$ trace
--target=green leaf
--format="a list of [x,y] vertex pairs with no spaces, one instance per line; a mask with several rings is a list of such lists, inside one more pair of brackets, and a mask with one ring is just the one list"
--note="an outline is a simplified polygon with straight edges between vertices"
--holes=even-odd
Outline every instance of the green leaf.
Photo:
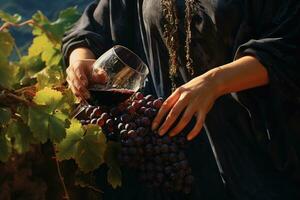
[[87,130],[86,134],[78,144],[78,147],[75,156],[75,160],[81,170],[86,173],[94,170],[104,163],[104,154],[106,147],[106,139],[104,135],[98,126],[89,125],[87,129]]
[[14,40],[10,33],[5,31],[1,31],[0,34],[0,56],[7,57],[11,55],[14,45]]
[[1,10],[0,11],[0,16],[1,20],[5,22],[16,23],[20,22],[22,19],[22,17],[18,14],[16,14],[12,15]]
[[46,49],[45,50],[42,54],[42,59],[46,64],[46,66],[57,65],[59,65],[60,64],[62,60],[62,56],[61,52],[57,49],[51,47]]
[[30,128],[33,133],[34,138],[35,138],[41,142],[44,143],[49,139],[52,141],[57,142],[61,141],[66,135],[67,121],[66,122],[67,116],[62,114],[63,113],[57,113],[53,114],[49,113],[49,109],[44,107],[45,106],[39,106],[37,107],[33,107],[29,108],[28,119],[28,124]]
[[111,168],[108,170],[107,179],[110,184],[111,184],[114,189],[118,188],[116,187],[121,187],[122,185],[122,176],[120,168]]
[[4,132],[0,132],[0,161],[5,162],[8,160],[10,156],[12,151],[11,147],[11,143],[9,139],[2,133]]
[[50,88],[47,87],[37,92],[36,95],[33,100],[36,104],[45,106],[49,108],[49,113],[51,113],[60,105],[63,98],[63,96],[61,92],[54,90]]
[[0,108],[0,125],[3,124],[7,123],[11,117],[11,113],[10,109],[4,108]]
[[18,121],[10,123],[6,131],[7,136],[11,138],[14,138],[14,142],[13,146],[17,151],[19,154],[24,153],[28,151],[33,138],[32,133],[27,125],[22,122]]
[[[18,69],[11,65],[10,64],[6,58],[0,55],[0,85],[8,89],[12,89],[13,85],[15,84],[17,80],[16,81],[15,77],[18,72]],[[1,46],[0,50],[0,52],[2,48]]]
[[45,65],[40,55],[36,55],[32,56],[27,55],[22,57],[18,64],[19,64],[20,68],[24,70],[27,76],[28,75],[30,77],[34,76],[35,74],[39,72],[43,69],[44,69]]
[[38,86],[39,89],[42,89],[46,87],[50,87],[56,85],[62,84],[65,80],[65,78],[62,66],[58,65],[53,65],[46,67],[46,68],[37,74],[37,78]]
[[[40,11],[37,11],[32,17],[33,20],[41,26],[43,27],[45,24],[49,24],[50,22],[48,18]],[[34,26],[33,29],[33,35],[39,35],[43,34],[43,30],[38,26]]]
[[111,184],[113,188],[121,187],[122,183],[122,176],[120,166],[118,160],[118,156],[120,152],[121,148],[121,146],[119,143],[113,142],[108,142],[107,147],[105,154],[105,161],[109,168],[107,176],[107,182]]
[[73,119],[71,122],[70,128],[67,129],[67,131],[66,138],[61,141],[57,146],[57,151],[56,155],[59,161],[66,160],[68,160],[72,158],[75,158],[75,153],[76,153],[79,141],[81,140],[84,134],[84,130],[83,130],[82,126],[78,120]]
[[43,34],[34,38],[33,41],[32,45],[29,47],[28,51],[28,55],[31,56],[37,56],[41,54],[45,51],[50,48],[54,48],[54,45],[45,34]]

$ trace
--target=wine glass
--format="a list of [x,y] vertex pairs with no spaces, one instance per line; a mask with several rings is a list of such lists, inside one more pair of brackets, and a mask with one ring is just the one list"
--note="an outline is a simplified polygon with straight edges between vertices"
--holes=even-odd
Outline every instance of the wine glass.
[[147,65],[134,53],[130,50],[124,46],[116,45],[110,49],[97,59],[93,66],[92,76],[97,75],[100,71],[105,74],[106,78],[106,82],[103,84],[93,84],[88,88],[90,92],[91,96],[90,102],[92,102],[95,104],[102,104],[107,105],[116,104],[125,100],[142,87],[144,83],[145,79],[149,72]]

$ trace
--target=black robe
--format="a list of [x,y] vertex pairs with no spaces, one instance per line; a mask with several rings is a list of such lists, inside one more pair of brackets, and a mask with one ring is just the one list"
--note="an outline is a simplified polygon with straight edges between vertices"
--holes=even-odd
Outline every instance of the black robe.
[[[294,199],[299,199],[300,179],[300,0],[196,0],[193,9],[191,52],[194,63],[194,71],[199,75],[212,68],[232,61],[246,55],[255,56],[267,69],[270,81],[267,86],[246,90],[236,94],[226,95],[218,99],[206,119],[206,127],[198,137],[190,143],[188,151],[195,178],[195,184],[191,195],[175,194],[169,194],[159,189],[149,189],[138,183],[134,172],[124,171],[123,187],[115,191],[108,187],[103,185],[103,176],[99,175],[99,184],[105,187],[104,199],[143,199],[147,200],[188,199],[198,200],[231,199],[261,199],[265,200]],[[160,0],[100,0],[88,6],[81,18],[72,29],[65,36],[63,40],[63,52],[67,65],[70,52],[77,47],[89,47],[97,57],[114,45],[119,44],[129,48],[139,55],[149,67],[150,74],[146,83],[145,91],[165,98],[171,93],[171,85],[168,75],[168,53],[163,35],[163,26],[164,22]],[[180,42],[179,61],[184,64],[184,46],[185,32],[183,23],[184,13],[184,0],[177,0],[177,4],[180,21],[179,34]],[[178,85],[191,79],[184,67],[180,67]],[[192,127],[191,123],[187,130]]]

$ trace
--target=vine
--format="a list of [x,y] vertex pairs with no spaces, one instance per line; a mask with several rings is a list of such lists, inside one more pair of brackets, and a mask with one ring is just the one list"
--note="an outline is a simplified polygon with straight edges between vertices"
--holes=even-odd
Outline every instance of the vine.
[[[51,22],[43,13],[39,11],[32,16],[32,19],[24,20],[17,14],[13,15],[0,11],[0,19],[4,22],[0,26],[0,141],[0,166],[11,160],[12,157],[26,155],[34,145],[44,145],[50,142],[54,152],[54,160],[58,176],[60,180],[62,188],[64,194],[62,198],[67,199],[71,199],[60,164],[68,160],[73,160],[77,163],[77,168],[84,173],[90,174],[101,165],[106,163],[106,159],[109,159],[110,149],[114,148],[108,144],[100,128],[95,126],[91,126],[83,127],[77,120],[71,119],[69,115],[76,106],[76,99],[70,90],[66,87],[65,74],[65,70],[61,53],[61,42],[63,35],[73,24],[80,16],[76,8],[70,8],[61,11],[57,19]],[[10,31],[11,27],[18,28],[22,28],[26,26],[31,27],[34,38],[27,52],[21,52],[16,45],[15,39]],[[108,178],[108,182],[112,180],[117,181],[109,183],[114,187],[120,186],[120,176],[117,180]],[[101,190],[90,184],[81,184],[96,192],[101,193]],[[14,52],[17,56],[17,60],[11,59]]]

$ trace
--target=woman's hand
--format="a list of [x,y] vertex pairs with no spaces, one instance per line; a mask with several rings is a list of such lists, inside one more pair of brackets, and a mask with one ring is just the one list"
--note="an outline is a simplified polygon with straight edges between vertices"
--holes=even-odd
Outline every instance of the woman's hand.
[[187,136],[188,140],[191,140],[199,134],[205,120],[206,115],[213,105],[215,101],[219,96],[218,83],[217,85],[212,76],[205,74],[195,78],[187,83],[176,89],[174,93],[166,99],[154,120],[152,125],[152,129],[157,129],[159,125],[166,115],[165,121],[162,124],[159,129],[159,134],[164,135],[171,127],[182,112],[184,113],[181,118],[175,127],[169,132],[170,136],[174,136],[180,133],[185,127],[189,123],[193,116],[197,116],[197,120],[195,126]]
[[67,73],[67,81],[69,85],[69,86],[74,94],[81,99],[83,99],[81,98],[87,99],[91,96],[90,95],[87,89],[88,85],[97,83],[100,84],[104,84],[106,81],[106,75],[104,71],[97,71],[97,74],[92,74],[92,67],[95,61],[95,57],[92,52],[88,49],[84,48],[80,48],[73,50],[70,56],[70,64],[66,71]]
[[213,105],[215,100],[220,96],[226,94],[266,85],[269,81],[268,73],[265,67],[253,56],[245,56],[235,61],[213,69],[183,85],[176,90],[164,103],[153,122],[152,129],[157,129],[162,120],[167,116],[165,120],[159,129],[159,134],[161,135],[165,134],[174,123],[182,111],[183,115],[177,125],[170,131],[170,135],[173,136],[177,135],[189,122],[194,115],[196,115],[197,119],[196,125],[188,135],[189,141],[199,134],[205,119],[205,117]]

